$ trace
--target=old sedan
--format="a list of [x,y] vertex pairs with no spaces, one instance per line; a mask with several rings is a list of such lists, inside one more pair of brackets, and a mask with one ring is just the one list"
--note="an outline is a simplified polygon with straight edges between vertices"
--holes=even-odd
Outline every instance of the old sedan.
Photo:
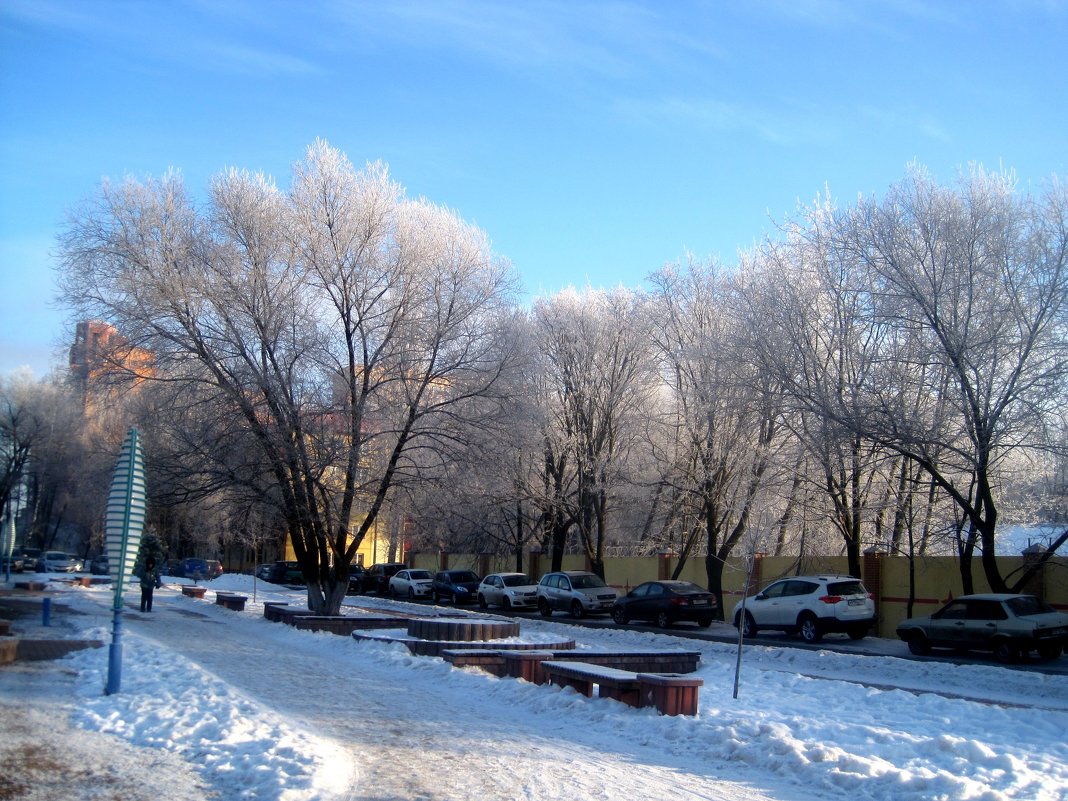
[[716,596],[690,581],[664,580],[643,583],[615,601],[611,615],[616,623],[622,625],[632,620],[654,620],[658,626],[665,628],[679,621],[692,621],[706,627],[711,625],[717,607]]
[[388,581],[388,593],[391,597],[402,596],[411,600],[430,596],[433,578],[429,571],[421,569],[403,569],[394,574]]
[[522,573],[506,573],[488,574],[477,588],[477,599],[480,607],[485,608],[490,605],[502,606],[505,610],[516,608],[520,609],[535,608],[537,603],[537,585],[530,577]]
[[1068,614],[1057,612],[1034,596],[1028,595],[991,593],[963,596],[952,601],[930,616],[907,619],[897,626],[897,635],[907,643],[912,654],[922,655],[929,653],[933,647],[944,647],[964,651],[973,649],[991,651],[999,662],[1012,662],[1034,650],[1042,659],[1054,659],[1062,653],[1068,638]]

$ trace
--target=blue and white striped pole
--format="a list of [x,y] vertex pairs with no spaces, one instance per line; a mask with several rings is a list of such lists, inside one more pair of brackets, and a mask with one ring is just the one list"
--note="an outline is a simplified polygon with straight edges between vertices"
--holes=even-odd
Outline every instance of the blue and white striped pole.
[[146,492],[142,453],[137,430],[131,428],[117,462],[108,498],[105,519],[105,535],[109,569],[114,587],[113,614],[113,638],[109,651],[109,666],[105,695],[118,693],[121,685],[122,654],[121,639],[122,632],[121,616],[125,586],[132,573],[135,564],[146,516]]

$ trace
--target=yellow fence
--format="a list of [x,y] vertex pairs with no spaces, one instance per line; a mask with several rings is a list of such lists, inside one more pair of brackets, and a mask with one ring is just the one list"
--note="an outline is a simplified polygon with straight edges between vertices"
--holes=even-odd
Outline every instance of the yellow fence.
[[[864,557],[863,579],[876,600],[879,636],[894,637],[897,624],[906,617],[909,594],[909,564],[906,558],[868,552]],[[957,560],[952,557],[927,557],[915,560],[914,616],[930,614],[950,599],[964,594]],[[669,554],[651,557],[623,557],[605,559],[607,583],[624,592],[646,581],[670,577],[678,560]],[[818,557],[800,561],[795,557],[763,557],[756,558],[750,587],[758,588],[787,575],[829,573],[846,574],[848,570],[845,557]],[[434,571],[447,568],[470,569],[482,576],[494,572],[515,571],[515,556],[442,553],[410,553],[409,565]],[[1068,611],[1068,558],[1055,558],[1048,562],[1037,579],[1024,588],[1062,611]],[[723,567],[724,604],[728,619],[746,584],[746,564],[744,559],[730,558]],[[552,567],[547,554],[531,552],[524,557],[524,571],[537,579]],[[703,558],[688,560],[679,577],[704,587],[707,582]],[[1024,566],[1025,557],[998,557],[1000,572],[1011,584]],[[989,588],[978,557],[973,560],[972,571],[975,592],[988,592]],[[566,555],[561,569],[570,570],[589,569],[584,556]]]

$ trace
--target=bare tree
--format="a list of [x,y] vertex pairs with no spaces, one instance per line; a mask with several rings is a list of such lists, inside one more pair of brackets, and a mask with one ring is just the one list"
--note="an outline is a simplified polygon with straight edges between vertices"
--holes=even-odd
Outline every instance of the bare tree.
[[680,551],[676,569],[677,577],[694,547],[702,545],[709,589],[716,594],[722,614],[723,566],[736,547],[746,536],[755,507],[771,507],[770,486],[782,473],[779,451],[790,437],[783,419],[785,399],[776,378],[749,357],[738,328],[749,323],[737,313],[737,277],[715,264],[689,263],[685,269],[666,267],[651,277],[653,289],[649,299],[650,324],[664,382],[660,417],[672,431],[662,473],[678,513],[667,518],[681,524]]
[[[1068,191],[1055,181],[1041,197],[1017,193],[1012,175],[975,169],[954,188],[940,187],[918,167],[882,199],[863,200],[836,218],[833,246],[871,272],[874,323],[910,333],[914,348],[893,350],[894,379],[906,373],[923,384],[929,396],[944,398],[944,406],[932,414],[928,406],[902,404],[890,381],[876,381],[866,394],[864,415],[833,413],[852,420],[872,437],[915,461],[958,506],[970,542],[978,542],[987,582],[996,592],[1009,589],[995,561],[995,538],[999,516],[999,488],[1006,479],[1007,459],[1020,450],[1054,448],[1048,433],[1064,405],[1068,365]],[[1068,529],[1055,540],[1051,553],[1068,539]],[[970,586],[970,570],[964,562],[961,575]],[[1024,573],[1016,586],[1030,578]]]
[[[573,486],[568,517],[573,521],[593,570],[603,576],[604,548],[608,531],[609,500],[621,479],[622,469],[633,440],[634,426],[652,388],[648,339],[644,331],[637,297],[623,290],[609,292],[589,290],[581,294],[572,290],[536,302],[534,310],[540,348],[545,357],[545,382],[551,393],[545,440],[545,474],[548,494],[558,495],[564,488]],[[554,541],[553,565],[558,567],[558,543]]]
[[62,296],[78,313],[111,321],[133,345],[155,354],[153,380],[179,385],[205,414],[202,434],[215,443],[198,454],[250,489],[260,489],[282,516],[308,586],[309,609],[336,613],[347,588],[349,564],[396,487],[428,461],[426,454],[447,449],[464,421],[484,413],[496,398],[495,387],[513,359],[509,337],[511,269],[492,254],[484,233],[429,202],[408,200],[380,164],[357,171],[338,151],[319,141],[294,168],[292,187],[283,194],[265,177],[229,170],[213,182],[207,207],[198,209],[175,174],[159,180],[104,185],[95,201],[73,217],[62,239]]

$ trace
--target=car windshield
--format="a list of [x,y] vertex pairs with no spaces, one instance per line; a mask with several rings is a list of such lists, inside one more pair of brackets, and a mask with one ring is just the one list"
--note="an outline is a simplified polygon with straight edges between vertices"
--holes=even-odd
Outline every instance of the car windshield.
[[477,581],[477,577],[476,574],[470,571],[465,571],[461,572],[457,572],[450,574],[450,580],[454,582],[468,582]]
[[525,575],[502,576],[504,585],[509,587],[524,586],[534,584],[529,577]]
[[431,579],[431,574],[426,570],[413,570],[409,572],[409,579]]
[[593,574],[586,574],[588,575],[570,576],[573,588],[578,589],[583,589],[600,588],[606,586],[605,582],[597,576]]
[[1025,616],[1049,613],[1054,611],[1052,608],[1034,596],[1019,596],[1007,600],[1006,604],[1015,615],[1020,616]]

